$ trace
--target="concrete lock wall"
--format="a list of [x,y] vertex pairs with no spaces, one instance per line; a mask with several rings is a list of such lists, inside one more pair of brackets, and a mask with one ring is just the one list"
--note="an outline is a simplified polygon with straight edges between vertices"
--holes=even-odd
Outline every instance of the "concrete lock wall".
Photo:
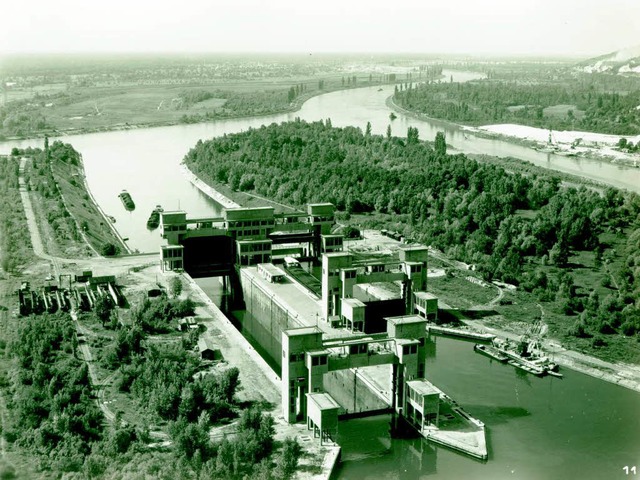
[[323,376],[323,384],[325,391],[331,395],[340,406],[339,414],[349,414],[387,409],[391,406],[371,390],[373,388],[351,369],[329,372]]
[[249,278],[243,274],[241,280],[246,310],[253,318],[244,322],[242,328],[252,336],[264,349],[281,369],[282,363],[282,352],[281,335],[284,330],[301,327],[273,297],[265,292]]

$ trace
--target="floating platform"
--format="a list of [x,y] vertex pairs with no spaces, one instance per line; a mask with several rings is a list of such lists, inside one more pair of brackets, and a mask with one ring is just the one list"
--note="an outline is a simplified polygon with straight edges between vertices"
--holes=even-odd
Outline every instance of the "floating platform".
[[513,366],[528,373],[538,376],[543,376],[548,372],[544,368],[540,367],[534,365],[529,362],[525,362],[521,360],[509,359],[508,364]]
[[510,359],[495,347],[488,345],[477,344],[473,346],[475,351],[481,354],[489,357],[502,363],[505,363]]
[[495,334],[477,332],[469,330],[454,328],[444,327],[432,325],[428,325],[427,328],[428,333],[432,334],[448,336],[469,339],[490,342],[495,338]]
[[557,364],[549,360],[549,358],[539,353],[534,352],[525,357],[521,355],[514,349],[509,347],[509,343],[502,340],[496,340],[493,347],[501,353],[509,358],[509,364],[526,372],[538,376],[543,376],[548,374],[562,379],[562,374],[558,372],[559,368]]

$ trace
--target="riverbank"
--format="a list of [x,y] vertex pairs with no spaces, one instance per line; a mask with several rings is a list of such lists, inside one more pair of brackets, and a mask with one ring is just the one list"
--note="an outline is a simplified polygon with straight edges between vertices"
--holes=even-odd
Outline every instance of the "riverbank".
[[635,144],[640,141],[640,136],[621,136],[578,131],[564,131],[552,132],[553,144],[549,146],[549,129],[544,129],[514,124],[501,124],[477,126],[470,126],[436,118],[420,113],[408,110],[396,104],[391,95],[386,101],[386,105],[391,109],[410,117],[425,121],[442,123],[443,125],[455,127],[468,134],[482,138],[499,140],[539,150],[550,155],[555,155],[569,157],[577,157],[595,160],[600,160],[631,167],[640,168],[640,153],[633,153],[623,152],[615,148],[620,138],[625,138]]
[[335,86],[303,93],[294,98],[287,107],[275,109],[268,112],[256,114],[229,114],[219,115],[214,118],[187,122],[174,120],[168,121],[163,121],[124,123],[116,123],[112,125],[89,128],[78,128],[56,129],[38,132],[29,135],[19,136],[7,136],[0,139],[0,143],[4,142],[37,139],[46,137],[57,138],[76,135],[145,129],[183,125],[204,124],[228,120],[239,120],[247,118],[260,118],[296,112],[300,110],[306,101],[317,96],[338,91],[387,85],[394,85],[400,81],[393,83],[374,83],[365,85],[347,86]]
[[226,185],[216,182],[206,181],[197,176],[189,167],[186,163],[182,163],[180,168],[184,176],[195,186],[206,195],[224,208],[253,208],[269,206],[275,208],[275,213],[291,213],[297,211],[294,208],[251,193],[236,191]]
[[75,160],[70,158],[66,161],[51,159],[51,171],[53,175],[65,209],[74,220],[84,242],[98,255],[102,255],[106,245],[110,244],[116,247],[116,250],[132,253],[119,233],[93,196],[86,180],[83,158],[81,153],[74,150],[76,156]]
[[[542,342],[543,350],[549,354],[553,361],[564,367],[629,389],[640,393],[640,366],[620,362],[612,363],[575,351],[564,348],[558,340],[549,339]],[[489,322],[478,320],[467,320],[463,322],[478,330],[514,341],[519,341],[524,332],[520,332],[515,329],[499,328]]]
[[464,130],[473,133],[484,132],[491,138],[497,138],[504,140],[514,139],[524,145],[544,151],[550,149],[548,153],[563,156],[575,156],[603,160],[628,166],[639,167],[640,153],[628,153],[615,148],[622,137],[629,142],[637,143],[640,139],[640,135],[634,136],[623,136],[581,131],[552,131],[545,129],[515,124],[496,124],[476,127],[464,127]]

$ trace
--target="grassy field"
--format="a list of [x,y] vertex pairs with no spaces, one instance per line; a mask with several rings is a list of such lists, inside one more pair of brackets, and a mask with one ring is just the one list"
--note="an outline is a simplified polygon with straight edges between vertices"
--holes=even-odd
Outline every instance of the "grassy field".
[[224,99],[211,99],[187,108],[180,108],[177,102],[181,93],[191,90],[209,90],[203,87],[163,86],[145,86],[143,87],[96,88],[81,89],[72,93],[71,97],[42,110],[48,122],[57,130],[86,129],[104,128],[108,126],[165,123],[177,123],[183,115],[199,111],[212,111],[226,103]]
[[[13,101],[31,101],[25,109],[32,115],[40,115],[45,118],[46,128],[31,130],[27,127],[25,137],[46,133],[63,132],[69,133],[98,131],[131,126],[167,125],[215,119],[268,114],[297,110],[303,101],[316,94],[351,87],[343,83],[343,77],[335,74],[314,77],[285,77],[254,80],[221,81],[205,83],[163,84],[156,85],[123,83],[106,86],[83,86],[57,83],[35,87],[9,89],[7,98],[9,107]],[[212,97],[194,103],[185,100],[200,92]],[[369,84],[369,74],[357,74],[357,87]],[[288,94],[291,87],[301,86],[305,87],[291,100]],[[13,134],[5,128],[1,133],[9,138]],[[372,80],[372,85],[381,83],[377,78]],[[323,88],[319,88],[319,79],[324,81]]]
[[[473,283],[466,279],[462,272],[456,272],[455,276],[444,276],[428,279],[428,290],[436,295],[449,306],[458,309],[467,309],[474,306],[485,305],[498,295],[497,289],[493,286],[483,286]],[[430,268],[434,266],[430,260]],[[463,295],[459,294],[464,291]]]

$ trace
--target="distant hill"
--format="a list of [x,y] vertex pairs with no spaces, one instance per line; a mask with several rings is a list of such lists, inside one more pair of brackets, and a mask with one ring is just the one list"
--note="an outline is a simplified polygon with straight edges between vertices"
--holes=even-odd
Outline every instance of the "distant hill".
[[622,74],[635,74],[640,75],[640,45],[624,49],[580,62],[577,66],[580,70],[589,73],[599,72],[603,73]]

